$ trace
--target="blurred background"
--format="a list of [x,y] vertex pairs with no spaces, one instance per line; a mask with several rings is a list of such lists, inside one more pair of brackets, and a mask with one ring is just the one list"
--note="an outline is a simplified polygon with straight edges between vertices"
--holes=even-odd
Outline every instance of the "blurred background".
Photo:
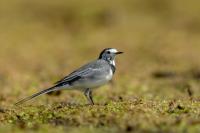
[[[124,0],[113,0],[109,1],[105,0],[98,1],[88,0],[59,0],[55,1],[45,0],[9,0],[11,1],[1,0],[0,3],[0,68],[1,104],[4,105],[15,102],[20,98],[31,94],[49,86],[56,81],[81,65],[89,61],[97,58],[102,49],[112,47],[125,52],[125,54],[117,57],[117,72],[113,81],[110,85],[97,90],[98,95],[95,94],[95,100],[100,103],[120,98],[127,99],[138,97],[149,99],[169,99],[190,97],[191,96],[196,97],[200,96],[199,82],[200,78],[200,14],[199,2],[195,0]],[[81,100],[84,104],[85,100],[83,97],[73,98],[79,95],[83,95],[76,92],[69,92],[57,98],[52,99],[47,102],[66,101]],[[44,99],[48,99],[48,97],[43,97],[36,103],[44,103]],[[111,93],[105,95],[105,91]]]

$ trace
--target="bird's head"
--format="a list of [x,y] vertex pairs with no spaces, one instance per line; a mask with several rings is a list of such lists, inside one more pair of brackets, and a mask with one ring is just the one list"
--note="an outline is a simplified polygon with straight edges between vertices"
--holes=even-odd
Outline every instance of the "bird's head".
[[99,58],[99,59],[103,59],[107,61],[113,65],[115,66],[115,64],[114,60],[116,56],[116,55],[124,53],[117,50],[118,49],[111,48],[107,48],[105,49],[100,53]]

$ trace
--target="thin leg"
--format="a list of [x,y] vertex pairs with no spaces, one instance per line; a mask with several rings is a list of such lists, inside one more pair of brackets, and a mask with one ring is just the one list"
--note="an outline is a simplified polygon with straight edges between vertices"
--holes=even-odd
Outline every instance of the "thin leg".
[[94,105],[93,98],[92,97],[92,93],[91,89],[87,88],[84,92],[84,94],[86,97],[90,105]]

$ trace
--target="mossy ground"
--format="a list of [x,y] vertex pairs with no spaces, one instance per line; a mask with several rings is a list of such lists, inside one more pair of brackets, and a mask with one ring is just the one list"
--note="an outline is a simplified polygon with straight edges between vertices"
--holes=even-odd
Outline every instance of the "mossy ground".
[[[139,0],[103,1],[99,2],[91,0],[47,1],[48,0],[40,1],[39,0],[31,1],[21,0],[5,1],[0,1],[0,13],[1,17],[0,22],[0,84],[1,88],[0,95],[0,132],[69,132],[73,133],[80,132],[121,132],[200,132],[200,37],[200,19],[199,15],[200,11],[199,5],[200,3],[194,0],[189,1],[185,0],[180,1],[176,0],[171,1],[165,0],[160,1],[154,0]],[[50,87],[53,83],[83,64],[90,60],[97,58],[100,51],[106,47],[114,47],[126,53],[116,58],[117,70],[113,81],[109,84],[94,91],[95,106],[87,105],[87,102],[82,93],[77,91],[64,91],[42,96],[35,99],[20,106],[13,106],[15,102],[44,88]]]

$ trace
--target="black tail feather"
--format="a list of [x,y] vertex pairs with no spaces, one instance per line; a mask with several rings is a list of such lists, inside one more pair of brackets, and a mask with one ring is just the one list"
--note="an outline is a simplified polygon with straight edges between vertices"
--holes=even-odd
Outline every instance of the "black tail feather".
[[58,88],[54,86],[54,87],[49,88],[41,91],[37,93],[32,95],[32,96],[27,97],[21,100],[14,104],[15,105],[19,105],[34,98],[43,94],[44,94],[54,91],[58,90]]

